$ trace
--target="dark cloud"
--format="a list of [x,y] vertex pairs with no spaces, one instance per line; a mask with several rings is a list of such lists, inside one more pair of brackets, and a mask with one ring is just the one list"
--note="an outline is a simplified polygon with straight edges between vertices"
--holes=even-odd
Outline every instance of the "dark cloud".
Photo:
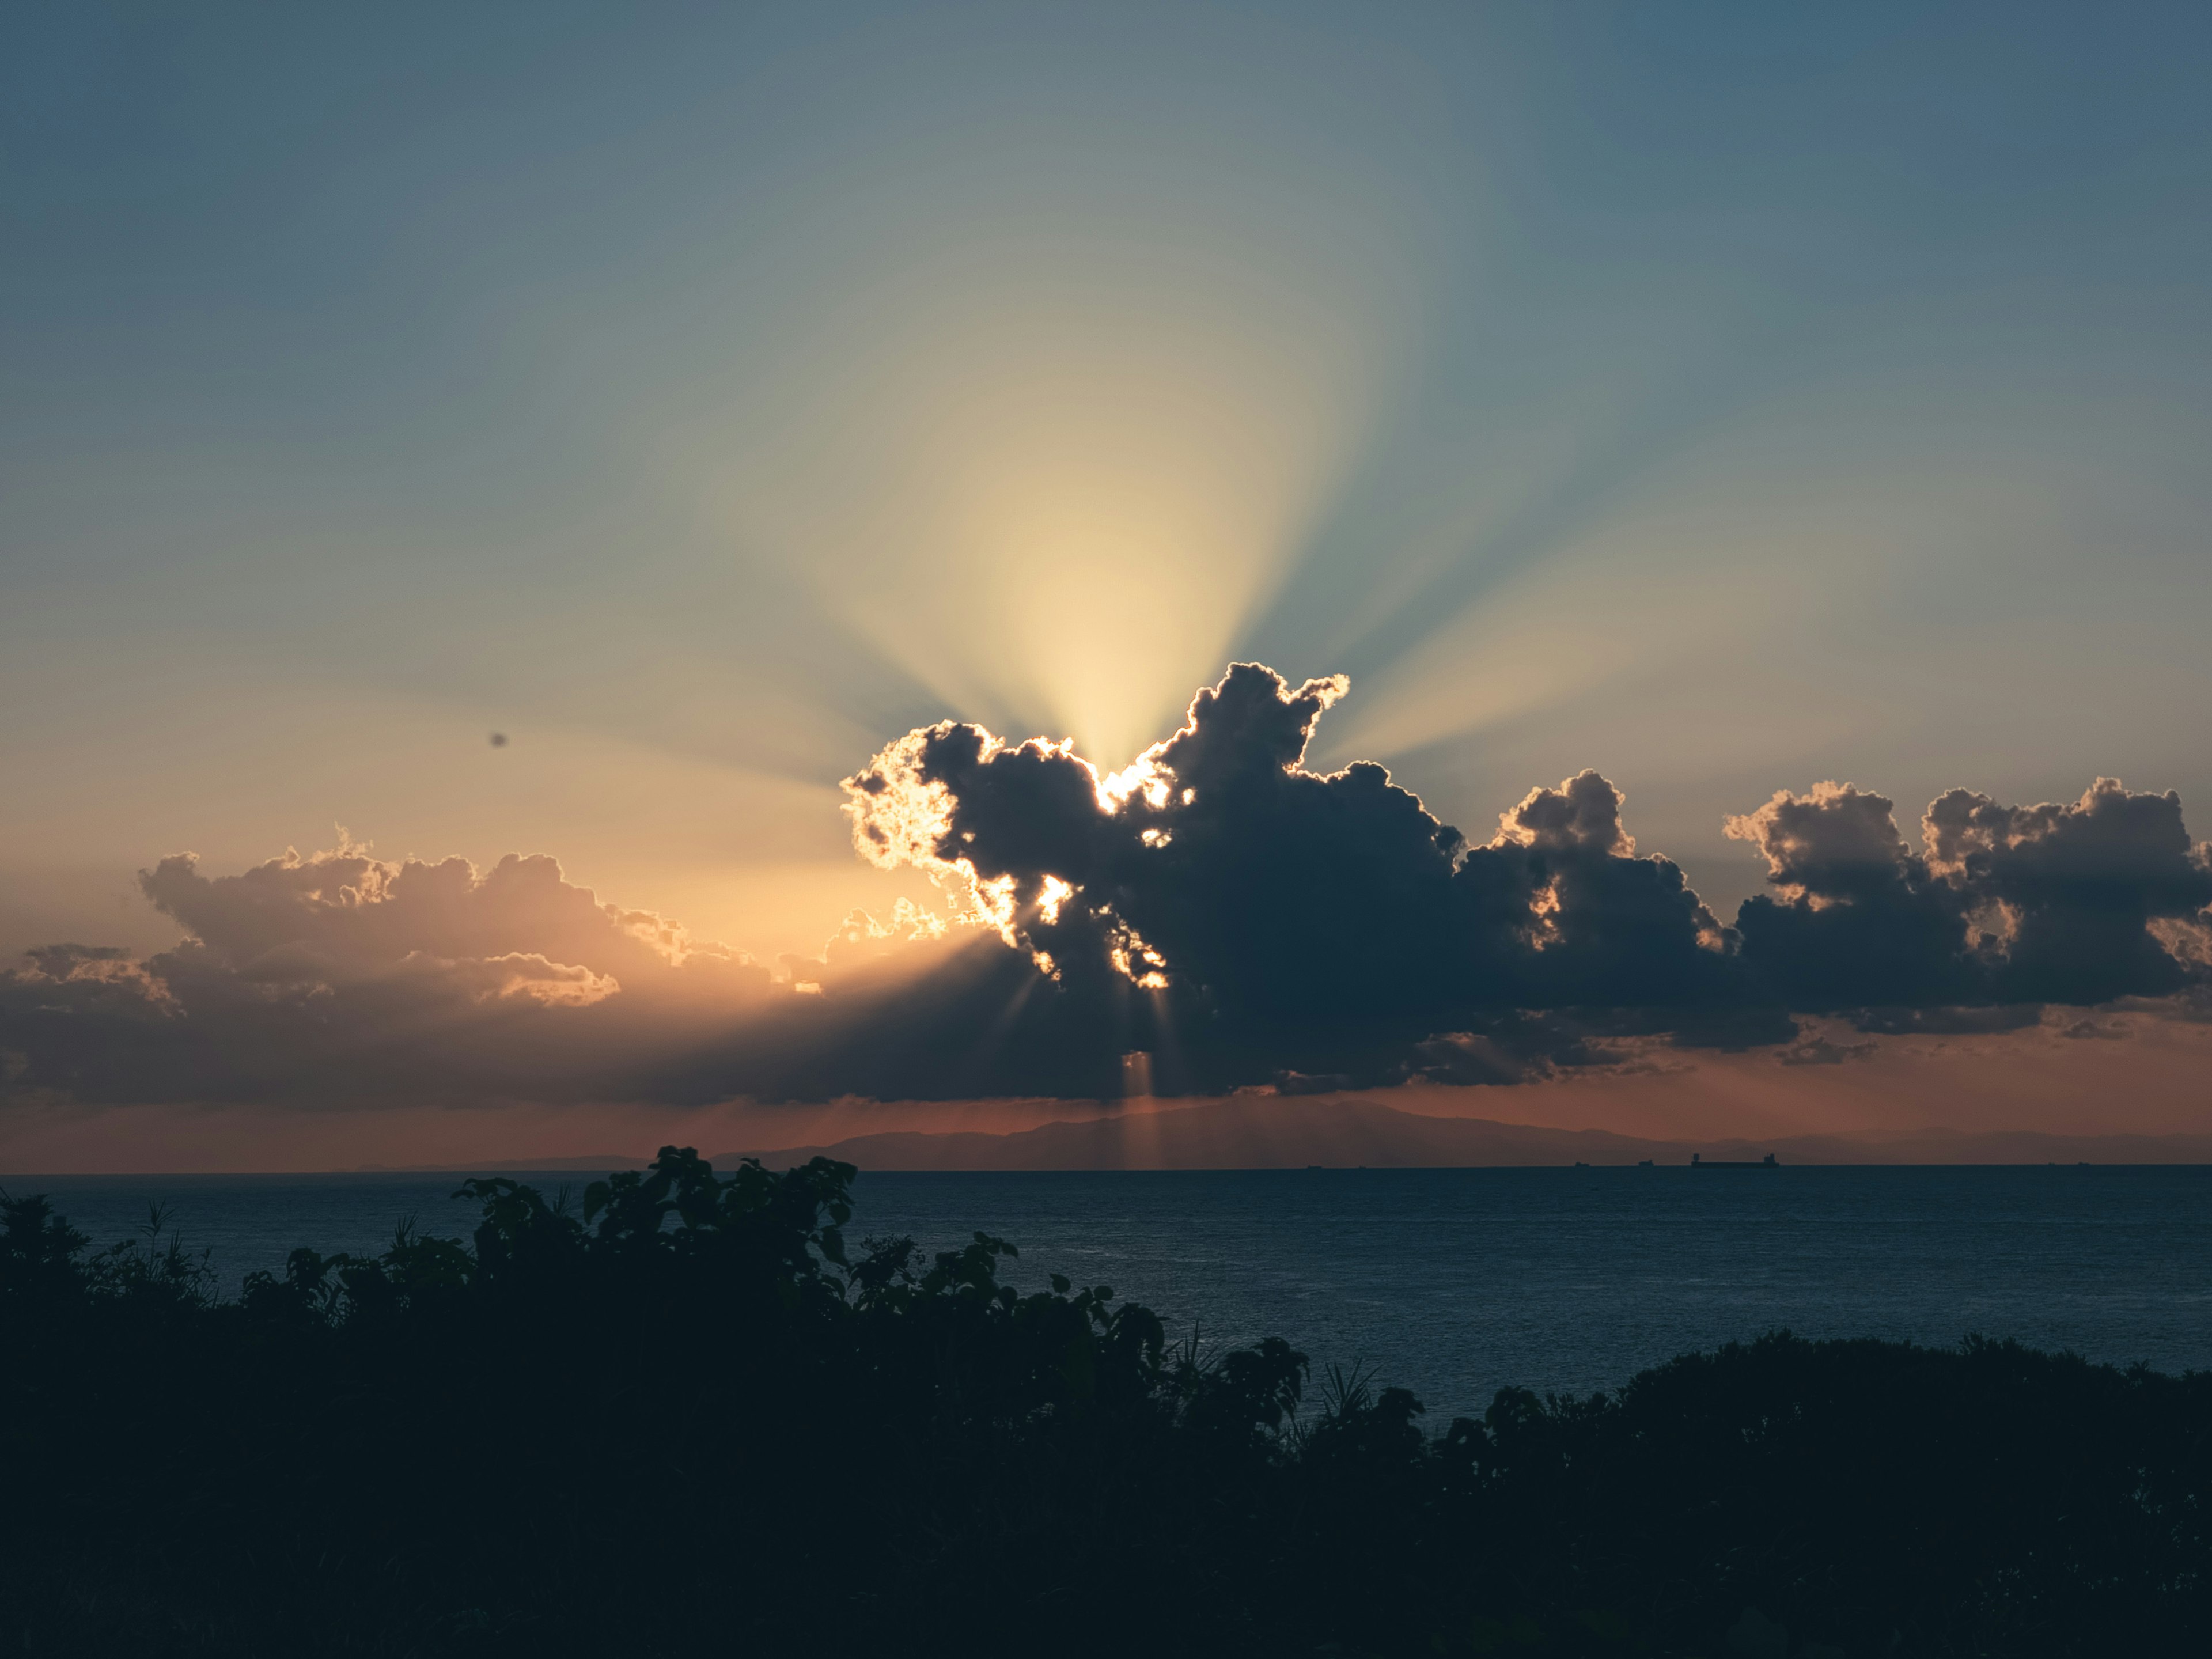
[[1787,1066],[1833,1065],[1871,1058],[1877,1046],[1872,1042],[1836,1043],[1818,1034],[1802,1042],[1779,1050],[1775,1056],[1778,1063]]
[[847,783],[859,846],[882,862],[911,864],[965,884],[1007,941],[1051,975],[1054,995],[1095,1001],[1194,1086],[1213,1088],[1289,1072],[1376,1082],[1422,1068],[1413,1045],[1464,1027],[1471,1012],[1587,1006],[1698,1008],[1745,1000],[1747,991],[1723,929],[1668,860],[1639,857],[1620,823],[1619,792],[1594,772],[1532,793],[1478,846],[1369,763],[1322,776],[1300,764],[1316,720],[1345,689],[1340,679],[1291,685],[1267,668],[1242,664],[1194,700],[1186,726],[1121,774],[1105,777],[1064,744],[1003,744],[975,726],[950,722],[909,734]]
[[2204,907],[2212,903],[2212,860],[2188,839],[2178,794],[2130,793],[2116,780],[2100,779],[2073,805],[2006,806],[1960,788],[1933,801],[1922,819],[1923,853],[1911,851],[1896,829],[1892,801],[1848,785],[1820,784],[1805,798],[1781,792],[1757,812],[1729,821],[1728,833],[1759,846],[1779,896],[1747,901],[1736,919],[1746,961],[1796,1009],[1880,1006],[1909,1008],[1984,1004],[2087,1003],[2176,992],[2203,969],[2187,947],[2202,934]]
[[2187,922],[2212,904],[2212,861],[2189,839],[2178,793],[2130,793],[2117,779],[2100,778],[2073,805],[2005,806],[1964,789],[1953,789],[1931,804],[1922,823],[1930,866],[1998,920],[1992,962],[1999,995],[2085,1004],[2124,994],[2156,995],[2179,989],[2189,970],[2150,928],[2152,921]]
[[1657,1044],[1778,1048],[1785,1064],[1832,1064],[1865,1048],[1800,1035],[1791,1012],[1838,1014],[1867,1033],[2001,1031],[2038,1021],[2043,1003],[2203,998],[2212,966],[2212,859],[2188,840],[2178,800],[2101,781],[2072,806],[2009,807],[1957,790],[1929,806],[1917,851],[1900,834],[1889,799],[1844,784],[1783,794],[1727,826],[1765,857],[1772,888],[1724,927],[1667,859],[1638,853],[1615,787],[1594,771],[1529,793],[1480,840],[1442,822],[1372,763],[1322,775],[1303,764],[1315,726],[1346,687],[1240,664],[1194,700],[1184,726],[1120,774],[1103,775],[1065,743],[1004,743],[976,726],[950,721],[908,733],[846,782],[856,848],[879,864],[919,867],[937,878],[956,914],[853,917],[821,954],[769,967],[569,884],[550,858],[386,863],[354,845],[211,878],[184,856],[145,872],[143,891],[188,937],[143,962],[111,948],[51,945],[0,981],[0,1086],[106,1099],[725,1098],[1168,1094],[1269,1085],[1287,1094],[1410,1079],[1492,1085],[1635,1060]]
[[1983,1006],[1949,1005],[1926,1008],[1889,1006],[1847,1010],[1846,1017],[1858,1030],[1874,1035],[1979,1036],[1998,1035],[2033,1027],[2042,1023],[2044,1010],[2039,1004],[2008,1005]]
[[[1352,1078],[1343,1074],[1326,1074],[1313,1076],[1292,1071],[1277,1073],[1273,1084],[1274,1091],[1279,1095],[1291,1097],[1340,1092],[1355,1086]],[[1491,1081],[1509,1080],[1492,1077],[1470,1080]]]
[[2121,999],[2116,1006],[2122,1010],[2149,1015],[2154,1019],[2191,1024],[2212,1024],[2212,975],[2208,975],[2201,966],[2197,969],[2198,977],[2184,990],[2170,997],[2154,999],[2137,998]]
[[1824,1009],[1869,1004],[1915,1005],[1965,1000],[1976,994],[1979,969],[1968,935],[1969,900],[1958,888],[1931,875],[1925,860],[1910,850],[1896,830],[1893,801],[1849,785],[1821,784],[1805,798],[1782,792],[1754,813],[1726,821],[1729,836],[1753,842],[1765,857],[1779,897],[1754,896],[1740,908],[1735,925],[1746,955],[1784,1000],[1800,1009]]
[[2126,1024],[2117,1021],[2101,1021],[2088,1018],[2081,1018],[2057,1026],[2056,1034],[2063,1039],[2077,1040],[2123,1041],[2131,1035]]

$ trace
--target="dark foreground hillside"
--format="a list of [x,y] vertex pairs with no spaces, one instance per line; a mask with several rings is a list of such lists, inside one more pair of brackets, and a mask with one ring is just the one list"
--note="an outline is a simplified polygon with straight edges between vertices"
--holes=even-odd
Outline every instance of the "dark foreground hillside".
[[1026,1295],[1003,1283],[1015,1250],[992,1237],[925,1261],[907,1240],[848,1239],[848,1165],[717,1175],[689,1152],[665,1151],[652,1171],[595,1184],[574,1212],[504,1179],[469,1183],[485,1215],[471,1244],[403,1236],[376,1261],[295,1252],[284,1279],[255,1276],[236,1304],[216,1301],[204,1268],[154,1240],[97,1255],[36,1197],[6,1203],[0,1266],[0,1654],[420,1655],[1069,1654],[2039,1655],[2188,1652],[2212,1625],[2212,1376],[2164,1376],[1975,1341],[1955,1352],[1787,1337],[1678,1359],[1587,1401],[1502,1392],[1481,1420],[1426,1425],[1410,1395],[1308,1363],[1278,1340],[1226,1353],[1170,1344],[1152,1313],[1058,1278]]

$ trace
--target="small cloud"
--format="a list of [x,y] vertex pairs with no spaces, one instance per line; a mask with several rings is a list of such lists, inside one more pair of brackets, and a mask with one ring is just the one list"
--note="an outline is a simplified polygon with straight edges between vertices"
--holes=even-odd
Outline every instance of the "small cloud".
[[1353,1079],[1346,1074],[1328,1074],[1309,1075],[1292,1071],[1285,1071],[1276,1073],[1273,1087],[1275,1094],[1289,1097],[1341,1092],[1354,1087]]
[[1871,1042],[1838,1044],[1815,1035],[1808,1040],[1779,1052],[1776,1057],[1778,1063],[1786,1066],[1832,1065],[1871,1058],[1877,1046]]
[[2100,1021],[2086,1017],[2057,1027],[2057,1036],[2071,1040],[2120,1040],[2130,1036],[2128,1026],[2118,1021]]
[[1847,1018],[1862,1032],[1899,1035],[1988,1036],[2002,1034],[2039,1024],[2044,1014],[2041,1004],[2030,1003],[1984,1006],[1950,1006],[1923,1008],[1881,1007],[1852,1011]]

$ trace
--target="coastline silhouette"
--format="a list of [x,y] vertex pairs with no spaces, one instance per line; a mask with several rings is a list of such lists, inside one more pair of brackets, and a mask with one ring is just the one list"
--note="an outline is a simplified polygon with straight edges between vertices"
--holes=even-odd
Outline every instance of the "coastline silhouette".
[[1956,1350],[1771,1336],[1674,1360],[1588,1399],[1502,1389],[1482,1415],[1428,1429],[1420,1401],[1358,1363],[1314,1363],[1277,1337],[1219,1352],[1101,1285],[1017,1289],[1018,1248],[986,1232],[931,1255],[904,1237],[854,1237],[848,1164],[718,1173],[690,1151],[665,1148],[653,1166],[551,1196],[506,1177],[465,1182],[483,1218],[467,1242],[401,1230],[375,1259],[301,1250],[228,1303],[157,1212],[139,1237],[98,1254],[40,1196],[8,1197],[0,1213],[0,1314],[10,1482],[0,1597],[9,1652],[443,1653],[760,1651],[1064,1652],[2045,1653],[2153,1650],[2204,1623],[2212,1376],[2114,1369],[1971,1338]]

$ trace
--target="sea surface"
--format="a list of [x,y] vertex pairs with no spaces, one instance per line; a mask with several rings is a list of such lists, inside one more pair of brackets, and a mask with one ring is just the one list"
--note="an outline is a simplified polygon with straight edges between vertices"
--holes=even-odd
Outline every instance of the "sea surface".
[[[1971,1333],[2170,1370],[2212,1368],[2212,1167],[1608,1168],[1224,1172],[867,1173],[857,1182],[853,1237],[909,1235],[930,1249],[957,1246],[980,1227],[1020,1247],[1006,1276],[1026,1290],[1056,1271],[1152,1306],[1177,1340],[1195,1333],[1207,1348],[1282,1334],[1325,1367],[1365,1365],[1423,1399],[1432,1426],[1480,1411],[1501,1385],[1582,1394],[1612,1387],[1670,1356],[1785,1328],[1810,1337],[1871,1335],[1949,1346]],[[160,1203],[191,1249],[208,1251],[229,1294],[252,1269],[279,1269],[292,1246],[375,1252],[405,1218],[422,1231],[465,1237],[475,1212],[453,1197],[456,1176],[7,1176],[0,1185],[17,1195],[39,1190],[101,1245],[130,1235]],[[589,1173],[517,1176],[580,1198]]]

